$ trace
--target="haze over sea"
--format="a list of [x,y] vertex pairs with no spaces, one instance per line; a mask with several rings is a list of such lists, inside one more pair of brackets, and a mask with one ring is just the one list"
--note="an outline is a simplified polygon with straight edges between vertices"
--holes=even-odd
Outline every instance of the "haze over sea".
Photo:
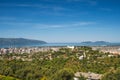
[[25,45],[21,44],[23,45],[0,45],[0,48],[14,48],[27,47],[54,47],[67,46],[120,46],[120,43],[116,43],[102,44],[94,44],[80,43],[48,43],[44,44],[39,44]]
[[48,44],[44,44],[32,45],[10,45],[0,46],[0,48],[8,48],[21,47],[41,47],[54,46],[83,46],[83,44],[81,43],[46,43]]

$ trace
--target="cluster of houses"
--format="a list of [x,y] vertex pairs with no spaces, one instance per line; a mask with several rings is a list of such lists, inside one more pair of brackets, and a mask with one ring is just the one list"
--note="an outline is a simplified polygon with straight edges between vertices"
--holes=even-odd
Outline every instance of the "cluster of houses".
[[110,53],[118,55],[120,55],[120,46],[100,46],[98,47],[92,47],[93,50],[98,50],[105,53]]
[[73,75],[75,75],[74,80],[79,80],[79,78],[77,77],[83,76],[88,79],[85,80],[101,80],[101,79],[103,75],[102,74],[98,74],[90,72],[85,72],[87,73],[83,72],[77,72]]
[[53,46],[54,47],[30,47],[16,48],[0,48],[0,54],[14,53],[22,54],[25,53],[29,53],[42,52],[49,51],[50,50],[57,51],[62,47],[62,48],[71,48],[73,51],[74,47],[74,46],[61,47],[63,46],[60,47],[57,47]]
[[[29,48],[25,47],[27,48],[0,48],[0,54],[15,53],[21,54],[26,53],[34,53],[37,52],[35,53],[39,52],[52,51],[50,50],[55,51],[59,51],[61,47],[27,47]],[[75,75],[74,80],[79,80],[78,76],[79,78],[81,75],[85,77],[86,78],[88,79],[86,80],[100,80],[102,76],[102,74],[97,74],[89,72],[88,73],[82,72],[77,72],[73,75]],[[96,46],[91,48],[94,50],[98,50],[105,53],[109,52],[110,53],[116,54],[120,54],[120,47],[119,46],[115,47],[109,47],[105,46],[97,47]],[[27,57],[29,58],[27,58],[23,56],[23,57],[18,56],[14,56],[9,59],[10,60],[15,59],[19,60],[20,59],[23,61],[32,61],[32,58]],[[76,54],[76,55],[79,60],[83,60],[84,57],[86,57],[86,53],[82,50],[80,50],[79,53]],[[46,54],[44,57],[46,59],[52,60],[52,55],[50,54]],[[71,48],[69,49],[74,50],[75,47],[73,46],[67,46],[63,48]],[[42,57],[39,59],[43,59],[43,57]]]
[[0,48],[0,54],[14,53],[22,54],[25,53],[31,53],[40,52],[52,50],[57,51],[59,50],[59,48],[53,47],[30,47],[28,48]]
[[[27,53],[28,55],[29,56],[17,56],[15,55],[11,57],[7,57],[8,60],[12,60],[16,59],[17,60],[28,61],[32,61],[33,59],[31,57],[32,54],[31,53],[43,52],[54,51],[58,51],[62,48],[64,47],[25,47],[27,48],[23,47],[25,48],[0,48],[0,54],[7,54],[11,53],[20,54]],[[47,59],[52,60],[52,55],[50,54],[45,54],[43,58],[43,55],[42,57],[38,56],[41,57],[38,59],[44,60],[42,59]],[[69,48],[74,49],[74,47],[68,46],[63,48]],[[3,57],[0,57],[0,59],[3,59]],[[29,55],[29,54],[30,54],[31,55]]]

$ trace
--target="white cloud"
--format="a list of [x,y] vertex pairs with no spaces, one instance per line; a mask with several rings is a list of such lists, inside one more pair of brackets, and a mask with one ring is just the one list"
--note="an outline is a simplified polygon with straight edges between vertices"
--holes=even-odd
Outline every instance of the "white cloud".
[[20,7],[26,7],[30,8],[28,7],[32,8],[30,7],[36,8],[45,9],[49,9],[57,11],[69,10],[71,10],[60,6],[50,5],[36,4],[0,4],[0,6],[6,6],[13,7],[11,6]]
[[64,28],[77,27],[81,27],[91,25],[97,24],[94,22],[74,22],[76,23],[63,24],[56,24],[58,25],[54,24],[49,24],[51,25],[47,24],[48,25],[41,24],[37,24],[33,27],[42,28],[44,28],[42,29],[47,28]]
[[66,24],[46,24],[34,23],[20,22],[1,22],[0,24],[12,26],[21,27],[27,27],[25,26],[29,27],[27,26],[40,29],[45,29],[58,28],[64,28],[77,27],[81,27],[91,25],[97,24],[94,22],[77,22]]
[[88,25],[95,24],[95,22],[80,22],[72,24],[74,26],[84,26]]

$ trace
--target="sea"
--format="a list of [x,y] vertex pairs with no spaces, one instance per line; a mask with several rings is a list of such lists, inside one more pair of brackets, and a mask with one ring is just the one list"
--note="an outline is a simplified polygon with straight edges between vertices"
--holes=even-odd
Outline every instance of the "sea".
[[[80,43],[48,43],[44,44],[38,44],[24,45],[0,45],[0,48],[13,48],[17,47],[15,48],[24,47],[42,47],[55,46],[55,47],[59,46],[57,47],[62,46],[82,46],[82,44]],[[87,45],[86,44],[86,46],[87,46]]]
[[116,43],[106,44],[94,44],[80,43],[47,43],[45,44],[39,44],[25,45],[0,45],[0,48],[14,48],[27,47],[50,47],[51,46],[56,47],[59,46],[57,47],[64,46],[120,46],[120,43]]

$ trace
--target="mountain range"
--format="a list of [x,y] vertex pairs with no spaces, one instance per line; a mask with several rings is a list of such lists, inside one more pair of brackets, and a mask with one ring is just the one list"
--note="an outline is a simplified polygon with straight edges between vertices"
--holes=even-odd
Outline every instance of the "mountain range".
[[94,42],[90,41],[86,41],[84,42],[80,42],[83,44],[87,44],[100,45],[105,45],[112,44],[110,42],[102,41],[98,41]]
[[37,40],[28,39],[22,38],[0,38],[0,44],[1,46],[10,45],[33,45],[42,44],[46,44],[46,42],[45,41]]
[[53,43],[53,44],[45,42],[46,41],[38,40],[29,39],[21,38],[0,38],[0,48],[7,47],[5,48],[10,47],[23,47],[27,46],[25,47],[30,46],[28,47],[33,46],[64,46],[68,45],[81,46],[120,46],[120,43],[114,43],[103,41],[95,41],[97,42],[87,41],[79,43]]

